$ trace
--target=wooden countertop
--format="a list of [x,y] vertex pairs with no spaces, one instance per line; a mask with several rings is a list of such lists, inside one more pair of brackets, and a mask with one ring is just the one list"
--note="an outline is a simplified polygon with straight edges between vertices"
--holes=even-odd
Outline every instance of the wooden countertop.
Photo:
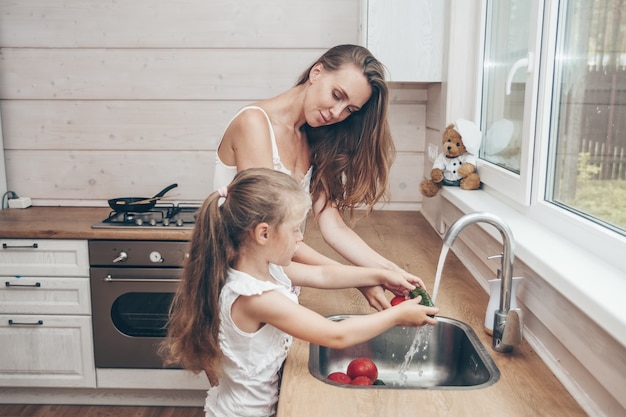
[[[412,390],[390,389],[357,389],[332,386],[319,381],[308,373],[309,344],[300,340],[295,340],[285,365],[278,410],[278,417],[356,416],[367,417],[406,416],[418,415],[432,417],[488,417],[587,416],[584,411],[525,341],[510,354],[502,354],[491,350],[491,338],[483,330],[484,316],[489,297],[452,252],[447,255],[437,301],[441,316],[451,317],[468,323],[474,330],[501,372],[500,380],[487,388],[475,390]],[[406,269],[421,277],[432,291],[442,240],[418,212],[375,212],[367,218],[359,220],[355,229],[372,247]],[[306,288],[302,290],[300,302],[324,315],[364,313],[373,312],[357,290],[325,291]],[[314,223],[307,225],[306,242],[329,256],[333,255],[323,243]]]
[[143,228],[127,229],[123,228],[109,229],[92,229],[92,225],[101,221],[107,217],[111,211],[110,208],[100,207],[49,207],[36,206],[23,209],[8,209],[0,210],[0,237],[7,238],[41,239],[45,238],[68,239],[99,239],[150,240],[190,240],[192,230],[178,229],[174,226],[167,228]]
[[[295,340],[285,366],[277,417],[353,416],[374,417],[421,415],[431,417],[490,417],[585,416],[586,414],[525,341],[510,354],[495,353],[491,348],[491,340],[482,329],[488,296],[451,251],[447,257],[437,302],[441,315],[461,320],[473,327],[501,372],[500,380],[490,387],[478,390],[426,390],[354,389],[331,386],[316,379],[308,373],[308,343]],[[79,239],[189,240],[191,230],[169,229],[92,229],[91,225],[104,219],[109,214],[109,208],[65,207],[31,207],[27,209],[6,209],[0,211],[0,238],[40,239],[44,238]],[[431,291],[441,248],[441,239],[419,212],[378,211],[357,222],[355,229],[373,248],[407,270],[421,277]],[[367,313],[372,312],[362,295],[355,289],[335,291],[303,289],[300,302],[324,315]],[[327,255],[339,259],[323,242],[313,221],[308,221],[305,241]]]

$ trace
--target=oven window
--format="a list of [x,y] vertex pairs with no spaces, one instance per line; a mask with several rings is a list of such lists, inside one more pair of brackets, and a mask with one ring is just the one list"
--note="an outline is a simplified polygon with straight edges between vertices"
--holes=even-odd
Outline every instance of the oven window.
[[164,337],[166,334],[166,327],[170,305],[173,298],[174,293],[136,292],[129,292],[121,295],[115,300],[111,308],[111,317],[114,325],[121,333],[133,337]]

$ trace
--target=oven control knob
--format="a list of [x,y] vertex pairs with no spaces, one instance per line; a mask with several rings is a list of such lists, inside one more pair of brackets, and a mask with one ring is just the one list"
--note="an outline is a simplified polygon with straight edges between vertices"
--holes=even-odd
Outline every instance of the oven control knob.
[[117,257],[111,261],[114,263],[123,262],[127,260],[128,256],[127,252],[121,251]]
[[182,219],[180,219],[180,218],[176,220],[176,225],[180,227],[181,225],[182,227],[184,223]]
[[165,226],[169,226],[170,222],[169,218],[164,218],[162,222],[163,225]]
[[150,261],[154,263],[160,263],[164,261],[164,260],[161,254],[157,251],[152,251],[149,255]]

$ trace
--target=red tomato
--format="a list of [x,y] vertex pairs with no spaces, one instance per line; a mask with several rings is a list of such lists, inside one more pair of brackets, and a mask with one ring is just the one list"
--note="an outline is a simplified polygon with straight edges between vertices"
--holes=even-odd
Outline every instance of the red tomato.
[[401,296],[394,296],[390,301],[391,305],[394,306],[401,303],[405,301],[405,298]]
[[356,376],[358,377],[354,378],[350,384],[353,385],[364,385],[366,386],[373,385],[373,383],[371,379],[365,376]]
[[333,372],[327,376],[327,379],[331,381],[343,384],[349,384],[353,381],[352,380],[348,375],[342,372]]
[[354,379],[359,376],[364,376],[370,379],[372,383],[378,378],[378,370],[376,365],[371,359],[367,358],[357,358],[350,362],[347,368],[347,374],[350,378]]

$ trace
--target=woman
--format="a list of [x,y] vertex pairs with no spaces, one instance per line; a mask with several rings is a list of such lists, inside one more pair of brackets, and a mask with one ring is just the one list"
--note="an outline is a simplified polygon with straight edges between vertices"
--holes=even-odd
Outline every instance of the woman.
[[[214,182],[214,189],[227,185],[238,171],[254,167],[272,168],[289,174],[312,193],[314,214],[324,240],[338,253],[354,265],[395,270],[415,278],[373,250],[345,223],[341,211],[347,211],[351,216],[356,207],[370,208],[385,197],[389,170],[396,153],[387,121],[388,89],[384,80],[384,67],[366,48],[354,45],[340,45],[330,49],[302,74],[296,86],[278,96],[258,102],[239,111],[226,128],[217,152]],[[337,263],[303,243],[293,260],[310,264]],[[379,310],[391,307],[381,287],[360,288],[371,306]]]

